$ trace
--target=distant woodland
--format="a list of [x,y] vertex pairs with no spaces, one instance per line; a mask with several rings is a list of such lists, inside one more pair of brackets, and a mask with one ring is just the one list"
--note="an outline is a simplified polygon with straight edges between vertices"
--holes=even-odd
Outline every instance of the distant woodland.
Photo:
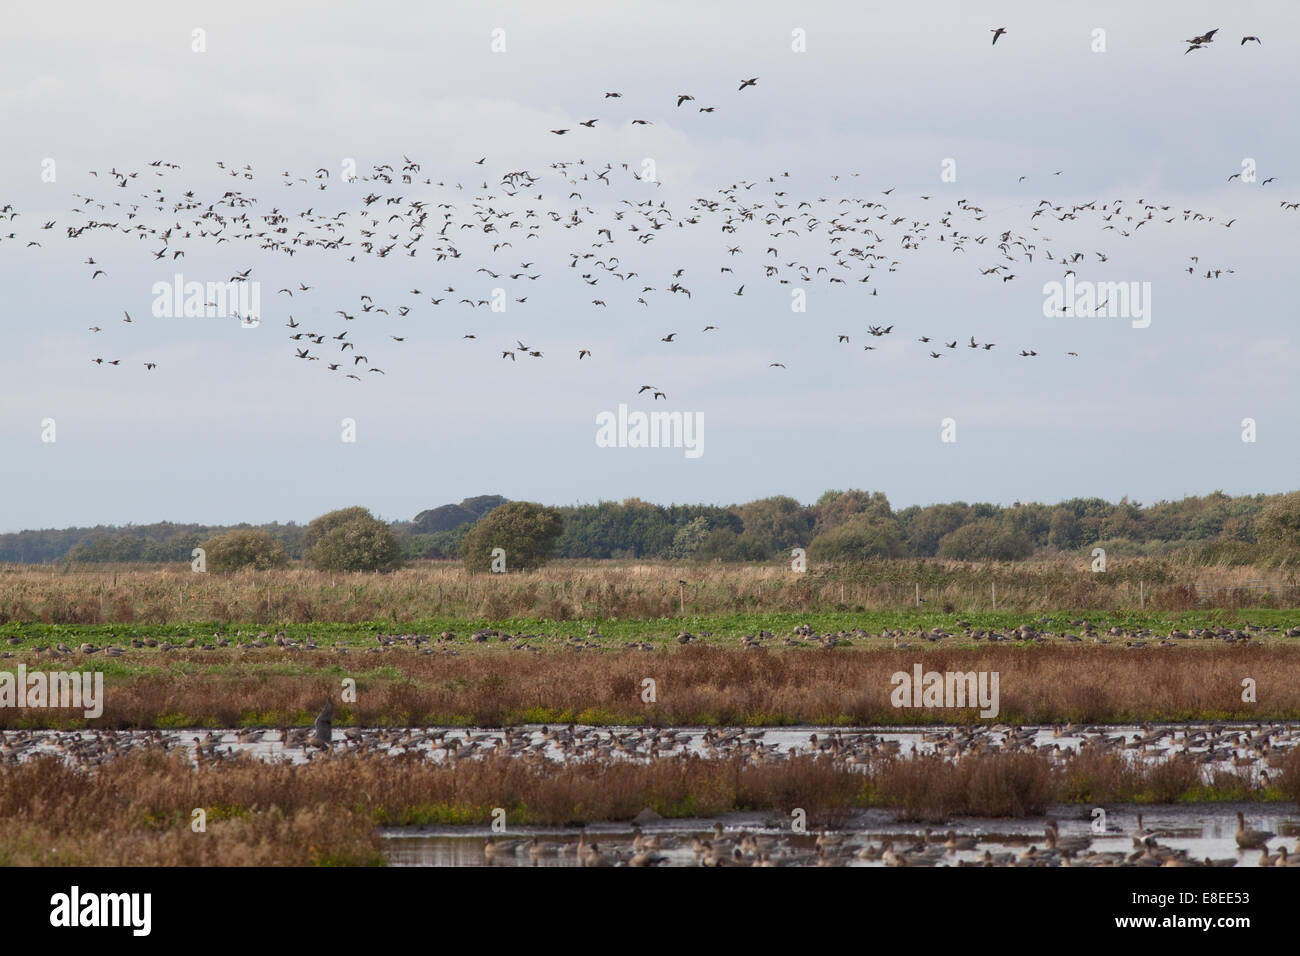
[[[802,546],[814,560],[847,561],[875,558],[936,557],[957,560],[1019,560],[1104,546],[1113,556],[1169,556],[1181,551],[1211,563],[1249,563],[1280,558],[1289,563],[1300,543],[1300,493],[1230,497],[1221,492],[1146,505],[1124,499],[1115,504],[1098,498],[1077,498],[1055,504],[1017,503],[1010,506],[959,502],[894,509],[882,493],[857,490],[831,491],[807,505],[782,495],[734,505],[660,505],[636,499],[547,508],[563,520],[552,556],[563,559],[645,559],[764,562]],[[289,561],[306,557],[308,525],[282,524],[215,526],[161,522],[156,524],[32,530],[0,535],[0,561],[23,563],[78,562],[189,562],[192,550],[217,536],[240,530],[260,530],[278,542]],[[462,543],[479,521],[509,500],[498,495],[482,495],[422,511],[409,520],[385,522],[396,540],[400,560],[461,558]]]

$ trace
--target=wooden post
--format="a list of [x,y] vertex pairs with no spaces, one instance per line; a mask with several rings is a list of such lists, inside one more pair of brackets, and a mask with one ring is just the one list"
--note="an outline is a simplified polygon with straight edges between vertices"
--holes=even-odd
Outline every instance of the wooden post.
[[996,582],[993,582],[991,586],[992,594],[992,601],[993,609],[996,610],[997,603],[996,592]]
[[918,581],[915,585],[915,606],[919,608],[921,601],[920,602],[919,585]]
[[679,582],[679,599],[680,613],[683,618],[685,616],[684,607],[684,591],[685,587],[684,583]]
[[1140,580],[1139,585],[1139,593],[1140,609],[1144,609],[1144,582]]

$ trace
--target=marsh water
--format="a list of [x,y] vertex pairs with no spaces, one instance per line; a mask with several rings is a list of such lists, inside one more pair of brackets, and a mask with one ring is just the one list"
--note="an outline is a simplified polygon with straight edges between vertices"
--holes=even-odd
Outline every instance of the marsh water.
[[[1021,749],[1074,751],[1088,742],[1126,750],[1136,758],[1157,758],[1174,751],[1202,758],[1208,770],[1235,768],[1268,772],[1269,763],[1249,744],[1252,737],[1268,733],[1274,756],[1300,744],[1300,722],[1273,722],[1268,724],[1222,723],[1071,726],[987,726],[964,728],[943,725],[872,727],[805,726],[773,728],[726,728],[680,727],[658,730],[628,726],[601,727],[524,725],[510,729],[446,727],[334,729],[333,751],[356,750],[395,754],[422,752],[434,762],[498,754],[537,755],[559,762],[597,757],[612,759],[646,760],[651,753],[639,750],[650,734],[659,734],[658,757],[691,754],[714,757],[747,746],[771,759],[820,752],[830,740],[902,753],[928,754],[944,747],[956,735],[976,733],[985,749],[996,750],[1010,743]],[[4,755],[23,759],[38,753],[69,753],[111,738],[117,753],[150,743],[177,749],[216,749],[223,755],[246,753],[263,759],[302,762],[322,752],[303,746],[304,731],[263,730],[199,729],[153,731],[3,731]],[[574,739],[587,742],[586,748],[572,748]],[[670,744],[664,744],[664,733],[673,736]]]
[[[1078,805],[1054,807],[1050,816],[1016,819],[954,818],[934,827],[929,842],[923,826],[899,823],[889,811],[863,811],[827,830],[827,837],[846,849],[835,865],[873,867],[886,865],[880,860],[861,860],[851,851],[863,845],[879,846],[888,840],[901,849],[926,844],[932,847],[932,862],[912,865],[952,866],[977,864],[986,852],[1020,858],[1031,848],[1044,849],[1044,826],[1049,818],[1057,822],[1062,840],[1086,836],[1091,840],[1090,852],[1132,854],[1138,813],[1143,814],[1143,825],[1161,845],[1188,852],[1190,858],[1246,867],[1259,866],[1260,850],[1240,850],[1235,843],[1236,811],[1244,811],[1252,827],[1272,831],[1278,836],[1268,842],[1273,854],[1282,844],[1293,850],[1300,834],[1300,813],[1294,806],[1218,804],[1162,807],[1121,805],[1107,808],[1105,833],[1095,833],[1093,819]],[[394,828],[383,831],[389,863],[395,866],[578,866],[577,849],[579,838],[604,848],[610,866],[628,862],[635,831],[625,824],[592,824],[584,828],[512,827],[494,834],[489,827],[438,827]],[[736,813],[713,818],[648,822],[640,826],[644,836],[660,835],[663,847],[655,851],[662,866],[698,866],[701,862],[693,847],[697,839],[714,839],[716,823],[723,824],[722,840],[736,844],[749,834],[781,865],[816,865],[817,827],[802,834],[792,832],[790,819],[780,820],[770,813]],[[943,850],[943,835],[949,829],[978,841],[975,849]],[[490,837],[501,849],[489,863],[484,851]],[[540,854],[529,853],[534,835],[546,850]]]
[[[1099,746],[1135,761],[1156,760],[1176,751],[1197,758],[1207,779],[1216,770],[1231,771],[1261,788],[1300,739],[1300,723],[1242,724],[1177,724],[1152,726],[924,727],[645,728],[529,725],[510,728],[336,728],[331,751],[394,755],[418,753],[437,763],[497,757],[562,762],[738,757],[772,763],[809,754],[845,762],[845,755],[992,752],[1009,749],[1050,753]],[[641,822],[643,837],[658,838],[652,865],[696,865],[711,855],[722,866],[766,856],[776,865],[884,865],[871,854],[887,844],[908,856],[909,866],[973,865],[991,855],[1004,865],[1044,851],[1048,865],[1062,861],[1044,844],[1046,817],[1003,820],[953,818],[926,834],[923,827],[899,821],[887,810],[845,812],[823,835],[811,824],[801,831],[775,813],[728,814],[717,818],[662,820],[649,813]],[[1209,858],[1221,865],[1258,866],[1261,851],[1237,849],[1237,811],[1244,813],[1251,828],[1273,831],[1269,852],[1299,852],[1300,812],[1291,804],[1251,803],[1177,806],[1109,806],[1102,822],[1093,821],[1090,807],[1071,805],[1052,808],[1063,845],[1089,838],[1078,854],[1111,855],[1119,861],[1142,851],[1134,836],[1148,837],[1199,862]],[[630,823],[593,823],[583,828],[510,828],[500,833],[483,826],[394,828],[381,832],[390,861],[399,866],[493,865],[580,866],[579,841],[599,846],[598,866],[627,864],[637,854]],[[273,762],[329,759],[328,754],[306,742],[306,730],[187,729],[158,731],[5,731],[0,734],[4,761],[21,761],[46,752],[73,762],[102,761],[137,748],[162,746],[200,759],[243,754]],[[943,847],[947,830],[976,842],[971,849]],[[1138,833],[1137,813],[1143,814],[1144,832]]]

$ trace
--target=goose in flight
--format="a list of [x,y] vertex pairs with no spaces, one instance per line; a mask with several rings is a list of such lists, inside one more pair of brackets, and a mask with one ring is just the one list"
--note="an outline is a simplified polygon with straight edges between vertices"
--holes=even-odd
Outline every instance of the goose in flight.
[[742,91],[747,87],[756,86],[759,78],[757,77],[742,80],[738,89],[738,91]]
[[669,334],[660,340],[667,343],[672,343],[675,337],[678,333],[674,332]]
[[1003,26],[995,29],[990,30],[994,35],[992,39],[992,45],[995,45],[1000,36],[1005,35],[1008,31]]

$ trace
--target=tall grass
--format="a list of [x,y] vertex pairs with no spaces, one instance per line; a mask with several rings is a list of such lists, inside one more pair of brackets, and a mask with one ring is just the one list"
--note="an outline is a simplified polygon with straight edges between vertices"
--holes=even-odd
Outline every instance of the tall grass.
[[1231,608],[1300,606],[1300,584],[1295,571],[1234,566],[1199,566],[1144,558],[1130,562],[1112,561],[1106,573],[1093,573],[1081,562],[964,563],[933,560],[878,561],[795,574],[789,566],[598,562],[561,562],[527,573],[470,575],[455,562],[418,562],[392,574],[330,573],[297,566],[279,570],[195,574],[186,566],[0,566],[0,622],[25,621],[63,624],[216,622],[273,623],[410,621],[441,617],[486,618],[535,617],[561,621],[597,618],[647,619],[687,614],[893,610],[916,606],[918,596],[925,607],[969,612],[993,608],[1026,613],[1064,608],[1086,610]]
[[[196,651],[151,656],[151,666],[108,671],[102,715],[93,725],[113,728],[308,725],[328,694],[337,698],[343,678],[356,678],[357,701],[340,704],[334,720],[340,725],[383,726],[465,725],[498,726],[531,723],[574,723],[604,725],[906,725],[979,721],[975,709],[894,708],[892,675],[921,663],[925,671],[998,671],[1000,690],[998,721],[1009,723],[1110,723],[1230,719],[1248,721],[1300,719],[1300,657],[1292,648],[1227,645],[1128,651],[1092,645],[1059,645],[1046,647],[856,651],[844,648],[743,651],[697,645],[658,651],[597,652],[420,654],[408,651],[341,655],[326,651],[294,655],[289,665],[282,650],[228,653],[224,664]],[[0,707],[0,727],[84,725],[78,712]],[[1257,702],[1242,701],[1242,681],[1255,680]],[[655,680],[655,701],[642,700],[645,678]]]
[[[645,762],[594,759],[560,766],[540,758],[497,756],[438,765],[418,755],[337,754],[301,764],[265,763],[243,755],[194,767],[184,755],[148,750],[130,752],[95,766],[71,766],[52,755],[0,766],[0,865],[236,865],[373,864],[381,859],[375,824],[490,823],[494,807],[504,809],[508,823],[566,825],[630,819],[647,806],[666,817],[710,817],[736,810],[790,811],[802,807],[813,822],[840,821],[854,808],[890,807],[904,820],[944,821],[954,816],[1021,817],[1043,814],[1052,803],[1165,802],[1193,799],[1300,798],[1300,750],[1289,755],[1281,786],[1271,795],[1249,790],[1241,781],[1212,790],[1194,763],[1176,754],[1149,764],[1091,751],[1052,760],[1044,754],[982,753],[951,760],[932,757],[878,757],[855,769],[823,757],[804,756],[758,764],[739,756],[721,759],[671,757]],[[191,828],[195,808],[208,814],[205,833]]]

